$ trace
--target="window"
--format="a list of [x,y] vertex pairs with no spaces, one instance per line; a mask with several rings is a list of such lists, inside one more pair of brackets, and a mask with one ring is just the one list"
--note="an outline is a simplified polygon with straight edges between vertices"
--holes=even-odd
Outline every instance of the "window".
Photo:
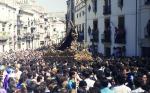
[[103,8],[103,13],[104,15],[108,15],[111,14],[111,0],[105,0]]
[[40,28],[43,28],[42,24],[41,26],[40,24]]
[[81,11],[79,15],[81,18]]
[[118,0],[118,7],[122,8],[121,9],[122,11],[123,5],[124,0]]
[[12,24],[9,25],[9,31],[11,28]]
[[3,22],[2,27],[5,27],[5,24]]
[[145,0],[145,5],[150,5],[150,0]]
[[89,36],[91,33],[91,27],[89,25],[88,32]]
[[44,21],[48,22],[48,19],[46,18],[44,18]]
[[88,6],[88,10],[90,13],[91,9],[91,5]]
[[77,17],[78,19],[78,15],[77,13]]
[[79,32],[81,32],[81,23],[79,26]]
[[84,22],[82,25],[82,32],[84,32]]
[[119,18],[118,16],[118,28],[120,28],[124,29],[125,23],[125,21],[124,16],[120,16]]
[[17,30],[17,35],[20,35],[20,30]]
[[56,28],[54,28],[53,31],[56,31]]
[[24,30],[27,30],[27,27],[24,27]]
[[5,23],[3,23],[2,26],[2,31],[5,31]]
[[97,11],[97,0],[93,0],[93,12],[96,13]]
[[5,28],[2,28],[2,31],[5,31]]
[[83,10],[82,13],[83,17],[85,14],[85,12]]
[[44,41],[40,41],[40,45],[44,45]]
[[110,27],[110,18],[106,19],[105,20],[105,29],[111,28]]
[[19,42],[17,46],[18,46],[18,50],[19,49],[21,48],[21,44]]
[[150,37],[150,20],[149,20],[146,26],[146,37]]

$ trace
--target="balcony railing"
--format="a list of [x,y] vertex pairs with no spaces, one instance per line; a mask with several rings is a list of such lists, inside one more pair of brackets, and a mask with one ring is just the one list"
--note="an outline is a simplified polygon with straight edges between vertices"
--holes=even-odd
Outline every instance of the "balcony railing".
[[120,44],[125,44],[126,42],[126,34],[125,29],[119,28],[120,29],[116,28],[115,37],[115,43]]
[[103,8],[103,13],[104,15],[108,15],[111,14],[111,5],[104,5]]
[[102,34],[102,40],[101,38],[102,42],[103,43],[111,43],[111,31],[109,29],[108,31],[104,31],[104,34]]
[[150,5],[150,0],[146,0],[145,3],[145,5]]

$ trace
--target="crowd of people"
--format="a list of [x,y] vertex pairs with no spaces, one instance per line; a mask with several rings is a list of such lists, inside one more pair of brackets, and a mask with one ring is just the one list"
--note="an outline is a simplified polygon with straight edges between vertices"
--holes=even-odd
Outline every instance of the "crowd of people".
[[128,58],[103,58],[105,57],[98,58],[93,62],[75,62],[72,58],[68,59],[57,60],[57,57],[53,60],[48,59],[43,57],[44,52],[42,51],[26,50],[27,51],[14,52],[5,54],[1,56],[0,61],[0,93],[150,93],[150,58],[140,58],[136,57]]

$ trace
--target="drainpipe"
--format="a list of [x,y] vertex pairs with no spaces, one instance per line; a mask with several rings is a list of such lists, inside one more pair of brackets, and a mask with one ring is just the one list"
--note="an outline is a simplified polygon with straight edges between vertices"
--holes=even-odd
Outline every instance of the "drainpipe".
[[135,45],[136,43],[135,50],[135,56],[138,56],[138,51],[137,53],[138,49],[138,30],[137,32],[138,28],[137,30],[138,25],[137,21],[138,23],[138,1],[136,0],[136,26],[135,30],[136,28],[135,36],[136,34],[135,39]]

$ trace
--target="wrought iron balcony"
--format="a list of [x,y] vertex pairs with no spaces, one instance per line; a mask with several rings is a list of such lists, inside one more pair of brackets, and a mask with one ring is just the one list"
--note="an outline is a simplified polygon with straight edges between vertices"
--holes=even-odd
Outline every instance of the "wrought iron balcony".
[[103,8],[103,13],[104,15],[108,15],[111,14],[111,5],[104,5]]
[[150,5],[150,0],[146,0],[145,3],[145,5]]
[[115,43],[120,44],[125,44],[126,42],[126,34],[125,29],[120,28],[116,28],[115,37],[114,35],[115,39]]
[[106,30],[105,29],[104,34],[103,33],[101,37],[102,37],[101,41],[102,39],[102,43],[111,43],[111,31],[110,30]]

